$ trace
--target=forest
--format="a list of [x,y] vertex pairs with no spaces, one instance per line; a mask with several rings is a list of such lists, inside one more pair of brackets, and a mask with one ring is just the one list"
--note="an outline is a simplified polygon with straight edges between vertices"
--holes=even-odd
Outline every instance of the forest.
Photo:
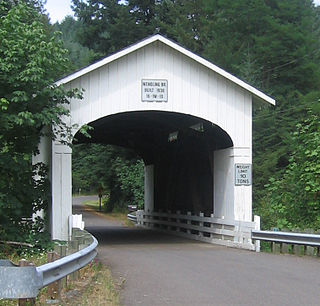
[[[48,181],[31,179],[32,175],[45,170],[42,164],[32,168],[30,161],[39,142],[39,129],[52,121],[62,128],[61,116],[66,115],[60,105],[68,102],[68,98],[81,93],[65,91],[52,85],[58,79],[155,33],[159,33],[208,60],[274,98],[278,102],[276,107],[256,105],[253,112],[253,204],[254,214],[260,215],[263,229],[277,228],[291,230],[320,229],[320,18],[320,7],[316,7],[311,0],[131,0],[124,1],[110,0],[72,0],[72,6],[75,17],[68,16],[60,23],[51,24],[41,0],[20,0],[14,1],[0,1],[0,67],[1,71],[0,78],[0,233],[11,239],[18,239],[10,229],[23,216],[48,205]],[[100,187],[106,196],[104,206],[107,211],[126,209],[128,204],[143,205],[143,161],[133,152],[115,146],[98,144],[84,145],[73,142],[73,193],[97,193]],[[29,64],[25,63],[26,54],[30,57]],[[26,236],[34,225],[29,225]]]

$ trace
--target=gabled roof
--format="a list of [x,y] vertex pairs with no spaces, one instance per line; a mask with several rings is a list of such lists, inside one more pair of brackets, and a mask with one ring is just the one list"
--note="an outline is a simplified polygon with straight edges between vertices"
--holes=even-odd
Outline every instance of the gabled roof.
[[275,105],[275,100],[248,84],[229,73],[215,65],[210,62],[186,49],[174,42],[158,34],[156,34],[124,49],[97,62],[74,73],[56,82],[56,86],[57,85],[65,84],[78,78],[109,63],[129,54],[137,50],[155,42],[159,41],[181,53],[190,58],[201,64],[220,75],[236,84],[249,92],[258,98],[271,104]]

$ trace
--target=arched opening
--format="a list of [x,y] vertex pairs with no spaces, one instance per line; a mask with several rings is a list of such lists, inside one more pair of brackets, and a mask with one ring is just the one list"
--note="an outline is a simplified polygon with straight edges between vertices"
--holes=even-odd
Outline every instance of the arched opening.
[[214,151],[234,146],[230,136],[221,128],[206,120],[193,116],[180,113],[160,111],[140,111],[138,112],[128,112],[107,116],[94,121],[89,124],[93,129],[89,131],[91,138],[85,137],[79,132],[75,134],[76,143],[99,143],[116,145],[134,150],[143,159],[146,166],[152,166],[152,184],[147,187],[152,188],[153,206],[154,210],[203,212],[207,215],[213,213],[214,160]]

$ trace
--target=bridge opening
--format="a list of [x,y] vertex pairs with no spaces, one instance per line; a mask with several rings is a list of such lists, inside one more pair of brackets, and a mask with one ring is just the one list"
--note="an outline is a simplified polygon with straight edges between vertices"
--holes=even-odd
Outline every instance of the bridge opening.
[[[214,160],[214,150],[224,149],[233,146],[230,136],[219,127],[208,121],[194,116],[174,112],[156,111],[138,111],[121,113],[101,118],[88,124],[94,129],[89,131],[91,138],[86,137],[78,132],[75,136],[76,143],[95,143],[110,144],[134,150],[144,161],[146,172],[145,187],[146,201],[152,201],[152,208],[156,211],[179,211],[183,213],[189,211],[195,213],[202,212],[206,215],[212,214],[214,205],[214,181]],[[151,184],[148,180],[153,179]],[[152,173],[150,178],[150,168]]]

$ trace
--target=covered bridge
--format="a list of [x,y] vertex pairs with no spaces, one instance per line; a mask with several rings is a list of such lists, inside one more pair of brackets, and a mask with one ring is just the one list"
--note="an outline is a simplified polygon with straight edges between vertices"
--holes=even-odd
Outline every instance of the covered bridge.
[[[223,220],[252,222],[252,106],[255,100],[275,104],[273,99],[211,63],[160,35],[155,35],[68,76],[57,82],[58,85],[63,84],[67,89],[84,88],[84,96],[82,100],[73,99],[70,104],[70,117],[66,119],[73,128],[73,135],[81,142],[93,142],[113,144],[133,149],[143,158],[145,165],[145,212],[157,211],[168,212],[178,211],[214,217]],[[52,238],[63,240],[68,239],[68,217],[72,212],[72,179],[71,165],[72,151],[70,147],[56,141],[52,142],[43,139],[38,159],[50,163],[52,190],[51,225]],[[83,138],[78,132],[82,125],[89,125],[93,127],[90,140]]]

